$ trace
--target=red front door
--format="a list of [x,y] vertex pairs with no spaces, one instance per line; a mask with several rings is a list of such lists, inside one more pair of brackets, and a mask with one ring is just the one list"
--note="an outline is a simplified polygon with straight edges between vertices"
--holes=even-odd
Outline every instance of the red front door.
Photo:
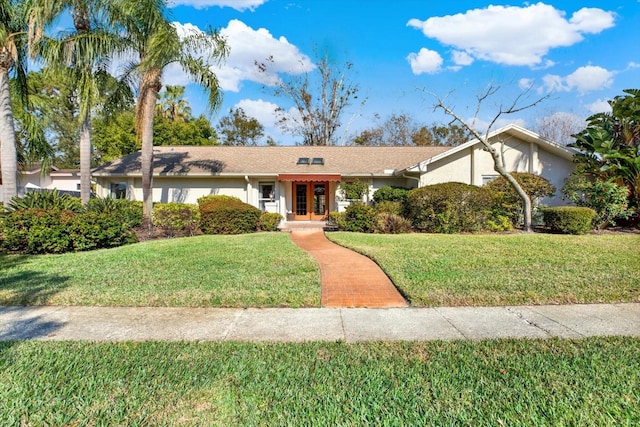
[[294,201],[294,220],[322,220],[327,218],[328,214],[328,182],[294,182],[292,186]]

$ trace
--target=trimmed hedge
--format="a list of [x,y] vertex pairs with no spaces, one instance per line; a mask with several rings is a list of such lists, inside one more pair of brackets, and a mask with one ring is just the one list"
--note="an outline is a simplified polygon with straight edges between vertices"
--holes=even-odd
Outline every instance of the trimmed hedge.
[[143,216],[143,207],[141,201],[135,201],[124,199],[116,199],[109,197],[104,198],[94,198],[90,199],[85,208],[85,212],[92,212],[100,214],[107,214],[117,218],[126,228],[133,228],[142,224]]
[[180,234],[186,234],[190,236],[194,235],[194,232],[200,228],[200,212],[198,206],[189,204],[174,202],[168,203],[158,203],[153,206],[153,225],[164,230],[168,235],[173,236]]
[[239,234],[256,232],[258,228],[259,223],[262,212],[258,208],[242,202],[234,200],[215,200],[202,203],[199,207],[201,219],[201,230],[206,234]]
[[414,189],[409,192],[405,206],[404,216],[411,221],[413,227],[422,232],[445,233],[471,232],[486,229],[487,220],[491,218],[493,208],[496,203],[492,192],[483,187],[478,187],[461,183],[442,183]]
[[383,202],[398,202],[403,203],[406,201],[408,194],[410,190],[406,188],[402,187],[388,186],[384,186],[375,191],[373,195],[373,200],[376,205]]
[[553,231],[568,234],[586,234],[590,232],[592,222],[597,213],[591,208],[567,206],[547,208],[542,210],[544,223],[548,227]]
[[55,254],[73,251],[81,251],[119,246],[137,241],[136,236],[131,230],[116,217],[108,214],[91,212],[77,213],[68,210],[52,209],[54,210],[28,209],[18,211],[4,215],[0,223],[0,233],[3,237],[1,244],[3,249],[10,251],[31,254]]
[[261,231],[265,231],[272,232],[277,231],[278,226],[283,219],[283,216],[277,213],[263,212],[260,218],[259,227]]
[[346,208],[344,219],[344,230],[354,232],[363,232],[368,233],[373,231],[375,212],[372,207],[360,202],[355,202]]
[[242,202],[242,200],[238,198],[233,196],[223,195],[206,195],[208,196],[203,196],[197,199],[198,206],[199,205],[201,205],[205,203],[216,201],[227,201]]

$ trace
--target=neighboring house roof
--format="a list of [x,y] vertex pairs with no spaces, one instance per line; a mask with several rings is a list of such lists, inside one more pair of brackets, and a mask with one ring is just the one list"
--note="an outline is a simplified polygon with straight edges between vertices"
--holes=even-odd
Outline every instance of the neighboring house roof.
[[[422,161],[452,149],[452,147],[406,147],[402,146],[386,147],[297,146],[254,147],[210,146],[166,146],[154,148],[154,176],[201,176],[224,175],[264,175],[287,174],[340,174],[344,176],[390,176]],[[97,167],[93,172],[93,176],[140,176],[140,151]],[[299,158],[309,158],[309,164],[298,164]],[[313,159],[322,159],[322,164],[314,164]]]
[[[543,138],[536,133],[514,124],[510,124],[506,126],[490,133],[488,136],[489,141],[494,142],[498,142],[506,136],[512,136],[524,141],[537,144],[546,150],[558,156],[567,160],[572,160],[574,154],[579,151],[569,147],[563,146]],[[426,171],[427,165],[450,156],[476,145],[481,144],[478,139],[474,139],[465,143],[455,147],[447,151],[426,159],[408,168],[408,172]]]

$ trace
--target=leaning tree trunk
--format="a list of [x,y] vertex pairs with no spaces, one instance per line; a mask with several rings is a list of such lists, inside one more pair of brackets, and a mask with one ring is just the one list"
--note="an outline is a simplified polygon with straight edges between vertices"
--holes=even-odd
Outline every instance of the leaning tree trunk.
[[11,199],[17,195],[17,157],[16,140],[14,124],[14,119],[12,110],[10,94],[8,68],[0,65],[0,159],[1,163],[3,203],[6,207]]
[[82,203],[86,205],[89,201],[91,193],[91,125],[90,116],[88,113],[81,125],[80,134],[80,179],[81,199]]
[[143,224],[150,231],[152,230],[153,190],[153,124],[157,95],[161,88],[161,70],[153,70],[146,73],[142,76],[138,106],[137,111],[138,115],[137,120],[137,128],[141,142],[141,167],[143,198]]

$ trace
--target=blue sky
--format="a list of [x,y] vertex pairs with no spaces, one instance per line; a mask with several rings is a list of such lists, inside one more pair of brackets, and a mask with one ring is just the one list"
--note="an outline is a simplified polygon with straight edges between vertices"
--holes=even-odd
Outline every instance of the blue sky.
[[[318,52],[327,53],[336,64],[353,63],[347,77],[359,86],[361,97],[366,103],[355,102],[345,114],[339,135],[341,143],[348,136],[381,123],[392,114],[407,114],[417,122],[426,124],[448,121],[440,112],[433,112],[434,94],[447,100],[463,118],[472,119],[476,108],[476,96],[490,84],[501,87],[497,93],[484,103],[478,118],[480,123],[492,119],[498,106],[508,104],[526,88],[530,88],[528,100],[551,94],[542,104],[498,123],[514,122],[532,129],[541,118],[558,113],[567,113],[583,118],[606,109],[606,100],[622,93],[623,89],[640,87],[640,0],[518,2],[459,0],[455,1],[387,0],[171,0],[172,18],[180,29],[217,27],[226,38],[231,50],[226,63],[216,69],[224,94],[224,106],[211,120],[214,124],[233,107],[241,107],[265,125],[267,133],[281,143],[296,143],[295,139],[281,134],[274,124],[273,107],[291,108],[290,101],[272,96],[273,82],[305,72],[313,73]],[[197,86],[188,85],[187,96],[196,114],[204,111],[201,92]],[[186,84],[187,80],[177,68],[169,67],[164,74],[164,84]],[[273,56],[272,73],[258,73],[254,63]]]

